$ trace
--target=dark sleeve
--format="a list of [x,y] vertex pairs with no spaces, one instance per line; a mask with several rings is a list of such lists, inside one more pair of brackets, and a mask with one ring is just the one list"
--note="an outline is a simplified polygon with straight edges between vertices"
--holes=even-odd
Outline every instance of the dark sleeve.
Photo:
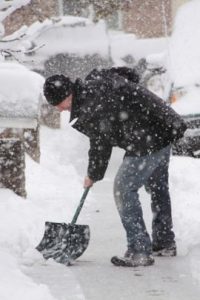
[[151,118],[152,117],[158,120],[162,125],[169,133],[172,142],[182,138],[187,128],[186,124],[179,114],[175,112],[172,108],[165,103],[165,101],[160,98],[153,93],[139,85],[136,85],[135,92],[135,96],[137,100],[137,106],[140,106],[140,110],[144,113],[149,114]]
[[107,168],[108,164],[112,151],[112,146],[99,137],[97,138],[90,139],[90,147],[89,152],[88,175],[93,181],[97,181],[103,179],[105,173]]

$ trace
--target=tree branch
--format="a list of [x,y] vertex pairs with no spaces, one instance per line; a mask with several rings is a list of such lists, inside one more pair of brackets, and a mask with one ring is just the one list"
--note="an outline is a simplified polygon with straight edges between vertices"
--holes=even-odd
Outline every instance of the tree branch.
[[27,35],[25,34],[23,34],[18,37],[13,39],[7,40],[0,40],[0,43],[6,43],[15,41],[19,40]]

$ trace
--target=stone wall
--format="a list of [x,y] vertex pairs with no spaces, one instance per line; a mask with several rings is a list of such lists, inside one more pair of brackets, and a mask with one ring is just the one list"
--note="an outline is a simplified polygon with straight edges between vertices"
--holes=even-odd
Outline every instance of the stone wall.
[[5,19],[3,23],[4,23],[5,29],[5,34],[7,35],[11,34],[20,28],[21,26],[26,25],[28,26],[37,21],[43,21],[47,18],[58,15],[58,1],[52,0],[31,0],[30,4],[29,4],[18,9]]
[[[125,9],[123,21],[123,27],[125,31],[135,33],[138,37],[143,38],[148,38],[165,36],[167,32],[167,35],[171,30],[172,17],[171,4],[171,0],[149,0],[147,1],[135,0],[126,5],[124,9]],[[166,14],[166,17],[163,15]]]
[[8,137],[7,139],[3,138],[5,139],[0,139],[0,179],[1,187],[7,188],[12,190],[18,195],[22,197],[26,198],[25,175],[25,154],[22,141],[20,139],[14,138],[9,139]]
[[[127,32],[131,32],[135,33],[138,37],[142,38],[146,38],[166,36],[166,34],[171,33],[173,20],[176,14],[178,8],[183,4],[190,0],[156,0],[140,1],[142,0],[127,1],[123,0],[121,3],[123,29]],[[47,18],[59,15],[59,0],[31,0],[30,4],[22,7],[6,18],[4,22],[6,32],[6,36],[12,33],[18,29],[23,25],[30,25],[36,21],[43,21]],[[164,13],[167,13],[165,18]]]

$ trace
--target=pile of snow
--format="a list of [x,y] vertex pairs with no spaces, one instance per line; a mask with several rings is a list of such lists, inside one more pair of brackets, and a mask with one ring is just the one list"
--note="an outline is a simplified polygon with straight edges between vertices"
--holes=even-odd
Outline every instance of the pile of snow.
[[200,218],[199,220],[200,205],[199,196],[200,198],[199,184],[198,179],[200,175],[200,160],[198,159],[182,157],[177,157],[173,156],[171,159],[170,170],[170,187],[172,203],[173,211],[173,216],[174,226],[178,247],[178,254],[184,256],[190,253],[191,249],[195,247],[200,244],[199,234]]
[[12,299],[19,300],[23,299],[36,300],[34,299],[41,300],[56,300],[50,293],[48,289],[45,285],[37,285],[19,269],[19,265],[13,257],[6,252],[0,251],[0,259],[1,269],[0,271],[1,279],[0,298],[3,300],[8,300]]
[[[68,53],[80,55],[82,57],[88,55],[98,54],[103,57],[107,58],[109,54],[109,46],[105,23],[102,21],[96,24],[90,22],[86,19],[84,24],[78,18],[78,23],[74,23],[77,22],[77,18],[68,16],[61,19],[61,20],[55,23],[51,20],[47,20],[42,24],[33,24],[35,30],[35,34],[29,40],[34,42],[34,44],[39,45],[43,45],[45,46],[38,50],[36,54],[38,59],[46,59],[48,57],[55,55],[59,53]],[[31,25],[27,34],[31,36],[33,29]]]
[[113,60],[116,65],[124,65],[125,63],[123,59],[127,56],[132,56],[135,61],[137,61],[142,58],[144,58],[148,55],[153,54],[158,54],[163,51],[166,50],[167,45],[167,41],[166,38],[146,39],[137,39],[135,35],[133,34],[129,34],[121,32],[111,32],[110,35],[110,39],[111,55]]
[[[57,130],[53,130],[43,127],[41,134],[41,165],[37,164],[27,156],[26,159],[26,184],[28,196],[26,200],[16,195],[12,191],[5,189],[0,189],[0,214],[1,218],[0,227],[0,262],[1,266],[0,271],[1,282],[0,289],[0,300],[19,300],[23,299],[38,300],[55,300],[45,285],[35,283],[28,277],[24,274],[24,269],[33,266],[34,264],[45,265],[46,263],[40,253],[35,250],[35,248],[43,238],[45,221],[65,222],[69,223],[72,218],[83,190],[82,185],[82,181],[73,165],[74,158],[80,156],[79,151],[84,152],[84,141],[82,146],[79,144],[82,139],[79,133],[75,132],[70,126]],[[57,264],[53,261],[48,261],[47,264]],[[89,202],[87,201],[86,208]]]
[[199,0],[193,0],[181,6],[176,16],[172,35],[165,40],[166,44],[162,52],[158,53],[148,54],[146,57],[148,63],[166,68],[166,74],[159,76],[159,89],[157,90],[153,87],[152,91],[154,92],[164,99],[168,100],[172,87],[174,89],[177,99],[177,101],[172,104],[173,109],[178,113],[182,115],[195,114],[200,114],[200,87],[199,89],[200,81],[200,20],[199,18],[200,4]]
[[175,102],[172,105],[173,109],[181,115],[187,115],[196,114],[200,113],[200,87],[195,87],[190,86],[189,88],[188,86],[187,92],[179,99]]
[[172,36],[169,43],[168,64],[168,69],[169,75],[174,86],[175,90],[181,87],[182,91],[177,90],[177,101],[172,104],[172,106],[180,115],[196,114],[200,114],[200,90],[199,86],[200,82],[200,17],[199,19],[200,4],[199,0],[193,0],[183,5],[179,10],[176,17]]
[[188,2],[180,8],[177,14],[175,21],[173,33],[169,43],[169,66],[170,74],[171,78],[174,83],[175,87],[186,86],[193,85],[200,82],[200,20],[199,16],[200,8],[200,0],[194,0]]
[[40,97],[44,80],[42,76],[34,72],[29,70],[25,67],[17,63],[13,63],[1,62],[0,65],[0,118],[26,118],[30,119],[37,118],[38,116],[40,101]]
[[[24,26],[12,35],[3,39],[7,41],[18,38],[23,35],[26,35],[22,38],[11,43],[12,48],[18,49],[23,53],[35,47],[38,48],[34,54],[35,61],[36,59],[39,66],[50,57],[60,53],[64,53],[75,54],[81,56],[98,54],[104,58],[109,58],[109,39],[106,28],[105,22],[101,21],[97,23],[92,23],[89,19],[85,18],[70,16],[64,16],[60,18],[47,19],[43,22],[35,22],[30,27]],[[25,60],[31,64],[33,59],[32,56],[26,56]],[[4,48],[8,47],[9,42],[2,44]]]

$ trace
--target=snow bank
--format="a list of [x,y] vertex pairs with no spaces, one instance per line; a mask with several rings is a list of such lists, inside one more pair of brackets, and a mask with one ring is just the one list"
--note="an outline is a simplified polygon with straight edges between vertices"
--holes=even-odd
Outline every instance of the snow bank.
[[42,44],[44,42],[46,45],[39,50],[38,51],[40,55],[46,55],[50,56],[59,53],[75,53],[81,56],[87,55],[98,54],[104,57],[108,57],[108,38],[106,34],[106,30],[104,22],[100,22],[96,24],[90,24],[86,26],[74,27],[56,27],[49,28],[39,35],[36,40],[38,44]]
[[108,37],[106,31],[105,22],[100,22],[96,24],[87,24],[84,26],[63,26],[62,22],[56,25],[53,23],[44,30],[38,31],[38,36],[34,38],[34,42],[38,45],[46,44],[45,46],[38,50],[36,54],[38,58],[44,58],[61,53],[70,53],[79,55],[82,57],[88,55],[98,54],[103,57],[107,58],[109,54],[109,50]]
[[172,157],[170,167],[170,186],[173,209],[174,223],[174,227],[178,244],[178,255],[184,255],[188,254],[191,249],[196,246],[200,243],[199,235],[200,221],[199,215],[200,209],[200,200],[199,202],[200,194],[199,186],[200,166],[200,160],[192,158],[178,157]]
[[16,259],[6,251],[0,250],[0,266],[1,264],[0,273],[1,278],[0,297],[1,300],[8,300],[12,299],[17,300],[27,299],[32,300],[54,300],[56,299],[50,295],[48,288],[44,285],[38,285],[33,282],[29,277],[25,276],[21,270],[19,265]]
[[[70,223],[83,191],[82,181],[73,165],[75,154],[81,158],[79,151],[84,152],[80,143],[80,135],[73,130],[70,126],[65,126],[65,128],[57,130],[53,130],[43,127],[41,134],[41,161],[40,165],[31,160],[27,155],[26,160],[26,183],[28,196],[26,200],[15,195],[12,191],[4,189],[0,189],[0,214],[1,218],[0,227],[0,262],[1,266],[0,271],[1,280],[0,291],[0,300],[6,300],[10,299],[17,300],[27,299],[34,300],[54,300],[46,286],[37,284],[24,274],[23,268],[37,264],[45,264],[45,262],[40,254],[34,249],[43,237],[45,220]],[[65,123],[69,122],[66,118]],[[46,264],[52,264],[51,261]],[[81,217],[79,221],[81,224]]]
[[121,59],[123,58],[129,55],[130,55],[137,61],[142,58],[145,58],[147,55],[159,53],[165,50],[167,45],[167,41],[165,38],[145,39],[137,39],[135,35],[133,34],[126,34],[122,32],[117,32],[114,34],[110,34],[111,55],[116,65],[124,65],[125,62]]
[[42,87],[44,82],[44,78],[38,74],[29,70],[23,66],[19,64],[13,63],[1,62],[0,65],[0,118],[37,118],[39,110],[40,98]]
[[195,114],[199,114],[200,112],[200,87],[188,87],[187,90],[186,94],[182,96],[181,97],[180,99],[172,104],[173,109],[181,115]]
[[169,63],[170,75],[176,87],[188,85],[193,85],[200,82],[200,22],[199,14],[200,8],[200,0],[194,0],[188,2],[180,8],[176,17],[174,26],[174,30],[171,38],[169,44]]
[[[95,24],[88,19],[84,18],[69,16],[65,16],[61,18],[57,18],[47,19],[43,22],[34,22],[28,29],[25,25],[12,35],[5,38],[4,40],[8,40],[15,39],[21,35],[25,34],[24,38],[11,43],[12,48],[14,48],[24,52],[32,47],[38,47],[34,55],[35,58],[33,62],[32,56],[26,56],[25,60],[32,65],[37,58],[37,66],[41,67],[41,64],[51,56],[55,56],[56,54],[63,53],[75,54],[81,56],[98,54],[104,58],[109,58],[109,38],[107,32],[105,23],[101,21]],[[2,44],[3,49],[9,46],[9,42]]]
[[[32,282],[32,280],[25,276],[22,271],[20,261],[23,257],[23,254],[29,249],[34,249],[34,244],[38,240],[38,221],[42,212],[34,204],[27,200],[27,201],[17,196],[13,192],[3,189],[0,191],[1,201],[0,206],[1,218],[0,229],[1,233],[0,240],[0,263],[1,267],[0,270],[1,284],[0,289],[0,299],[3,300],[13,299],[18,300],[25,299],[36,300],[53,300],[52,296],[49,293],[47,287],[41,285],[39,286]],[[37,261],[41,260],[40,256],[32,250],[32,260],[37,258]]]

